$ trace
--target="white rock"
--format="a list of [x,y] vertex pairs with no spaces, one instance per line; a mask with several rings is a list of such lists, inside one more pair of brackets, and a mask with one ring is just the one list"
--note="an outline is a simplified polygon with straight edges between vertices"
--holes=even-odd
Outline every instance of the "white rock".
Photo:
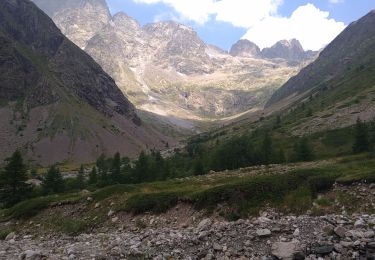
[[292,260],[294,255],[298,252],[300,251],[300,247],[298,243],[296,242],[277,242],[272,245],[271,254],[279,259],[288,260]]
[[209,229],[211,227],[212,223],[211,219],[208,218],[203,220],[198,224],[197,228],[199,231],[203,231]]
[[110,217],[111,216],[115,213],[113,210],[110,210],[107,215]]
[[296,237],[300,236],[300,232],[299,228],[298,228],[294,231],[293,236]]
[[5,240],[6,241],[14,240],[16,237],[16,233],[14,232],[9,233],[6,237]]
[[271,235],[271,231],[268,229],[258,229],[257,231],[256,229],[256,234],[260,237],[266,237]]

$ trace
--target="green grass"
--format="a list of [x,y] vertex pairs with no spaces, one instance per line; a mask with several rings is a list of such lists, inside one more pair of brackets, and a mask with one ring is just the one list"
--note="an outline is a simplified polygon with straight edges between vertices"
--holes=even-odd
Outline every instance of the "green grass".
[[43,197],[39,197],[21,202],[8,209],[3,209],[5,210],[0,211],[0,220],[8,219],[12,218],[19,219],[27,219],[33,217],[41,211],[55,204],[71,203],[75,203],[80,200],[82,195],[78,194],[70,194],[54,195]]
[[[267,205],[289,212],[302,214],[312,207],[312,201],[322,206],[327,205],[326,201],[317,199],[317,195],[330,189],[335,181],[347,184],[364,180],[375,183],[375,161],[372,155],[368,154],[349,156],[323,164],[319,163],[308,168],[300,166],[280,175],[276,168],[271,168],[263,175],[245,175],[249,170],[234,171],[229,174],[220,174],[192,177],[185,179],[179,179],[134,185],[116,185],[103,188],[91,193],[95,202],[87,202],[84,195],[78,193],[66,194],[37,198],[22,202],[9,209],[0,211],[1,219],[5,221],[12,218],[25,220],[33,217],[45,209],[54,205],[59,205],[81,203],[88,203],[85,211],[80,212],[71,219],[62,219],[53,225],[56,230],[70,234],[75,234],[94,226],[105,221],[109,206],[104,202],[99,209],[94,209],[93,204],[104,200],[114,202],[112,209],[118,212],[123,211],[135,214],[141,214],[147,212],[158,214],[166,211],[175,206],[180,202],[189,203],[198,210],[205,210],[209,213],[218,210],[219,214],[230,220],[257,214],[260,209]],[[217,205],[224,205],[225,210]],[[53,217],[51,219],[46,222],[53,222]],[[96,216],[100,217],[94,222]],[[241,177],[238,173],[245,174]]]
[[5,240],[5,238],[13,231],[10,229],[6,228],[4,229],[0,229],[0,240]]
[[96,191],[92,194],[92,198],[96,201],[100,201],[115,195],[122,195],[125,193],[134,192],[140,189],[136,186],[134,185],[130,185],[118,184],[120,185],[116,185],[105,187]]
[[71,235],[77,235],[89,229],[92,225],[93,224],[86,220],[76,219],[63,219],[56,222],[55,223],[55,228],[59,231],[66,234]]

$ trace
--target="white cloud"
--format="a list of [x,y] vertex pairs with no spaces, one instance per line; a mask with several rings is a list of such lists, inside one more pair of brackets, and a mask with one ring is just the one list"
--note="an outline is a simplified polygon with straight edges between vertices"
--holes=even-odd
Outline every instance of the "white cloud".
[[175,9],[177,13],[181,16],[181,19],[190,20],[194,21],[200,24],[203,24],[208,21],[210,16],[214,13],[214,0],[133,0],[134,2],[141,3],[152,4],[159,3],[163,3]]
[[330,0],[328,1],[332,4],[337,4],[342,3],[345,1],[343,0]]
[[319,50],[334,39],[345,27],[344,23],[337,22],[333,19],[329,19],[329,13],[320,10],[311,4],[298,7],[289,18],[283,17],[269,17],[260,21],[249,29],[243,38],[249,39],[254,42],[262,48],[271,46],[280,39],[290,39],[294,38],[298,39],[306,50]]
[[144,3],[148,4],[163,3],[173,8],[181,17],[181,19],[190,20],[198,23],[199,24],[203,24],[209,20],[211,16],[215,16],[217,21],[228,22],[238,27],[248,28],[259,20],[276,13],[278,7],[282,2],[282,0],[132,0],[138,3]]
[[[305,49],[318,50],[327,44],[345,28],[344,24],[329,18],[329,13],[320,10],[311,4],[307,4],[296,9],[290,17],[282,17],[278,15],[277,10],[284,0],[132,0],[136,2],[150,4],[163,3],[173,8],[179,16],[177,20],[190,20],[202,25],[211,19],[230,23],[234,26],[249,29],[243,38],[249,39],[257,44],[262,48],[271,46],[276,42],[283,39],[297,38]],[[170,17],[177,18],[172,14],[164,14],[155,18],[158,20],[163,17]],[[331,2],[339,2],[344,0],[328,0]]]

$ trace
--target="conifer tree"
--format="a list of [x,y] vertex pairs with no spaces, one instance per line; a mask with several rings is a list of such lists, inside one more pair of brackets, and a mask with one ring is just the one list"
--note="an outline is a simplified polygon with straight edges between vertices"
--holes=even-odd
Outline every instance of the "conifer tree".
[[26,166],[23,162],[21,152],[17,151],[7,160],[8,162],[3,172],[0,177],[0,202],[4,203],[5,207],[11,206],[27,198],[30,194],[31,190],[31,186],[25,182],[28,180]]
[[115,183],[120,183],[121,179],[121,158],[119,153],[118,152],[114,155],[114,159],[113,157],[110,173],[111,181]]
[[60,193],[64,191],[65,187],[64,181],[59,169],[56,166],[52,166],[48,171],[42,183],[42,189],[43,187],[44,194],[49,194]]
[[368,130],[365,124],[358,118],[356,123],[355,130],[355,141],[353,147],[353,152],[356,153],[366,152],[370,150],[370,143],[369,139]]
[[84,171],[83,165],[82,164],[78,173],[76,181],[77,181],[77,188],[80,189],[84,189],[85,186]]
[[97,171],[96,166],[94,166],[91,171],[89,175],[89,184],[96,184],[98,180],[97,177]]
[[263,162],[263,163],[267,165],[270,163],[271,163],[273,151],[272,150],[272,140],[269,133],[266,133],[264,136],[263,142],[262,144]]

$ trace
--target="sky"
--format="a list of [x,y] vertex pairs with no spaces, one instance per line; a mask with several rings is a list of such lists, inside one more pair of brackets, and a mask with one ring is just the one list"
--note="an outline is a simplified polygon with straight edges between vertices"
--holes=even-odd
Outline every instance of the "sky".
[[279,40],[296,38],[300,41],[305,50],[319,50],[333,40],[347,25],[363,16],[375,8],[375,0],[312,0],[308,1],[302,0],[107,0],[112,14],[122,11],[139,21],[141,25],[166,20],[173,20],[191,26],[206,43],[213,44],[225,50],[229,50],[232,45],[240,39],[247,39],[254,42],[261,48],[270,47]]

